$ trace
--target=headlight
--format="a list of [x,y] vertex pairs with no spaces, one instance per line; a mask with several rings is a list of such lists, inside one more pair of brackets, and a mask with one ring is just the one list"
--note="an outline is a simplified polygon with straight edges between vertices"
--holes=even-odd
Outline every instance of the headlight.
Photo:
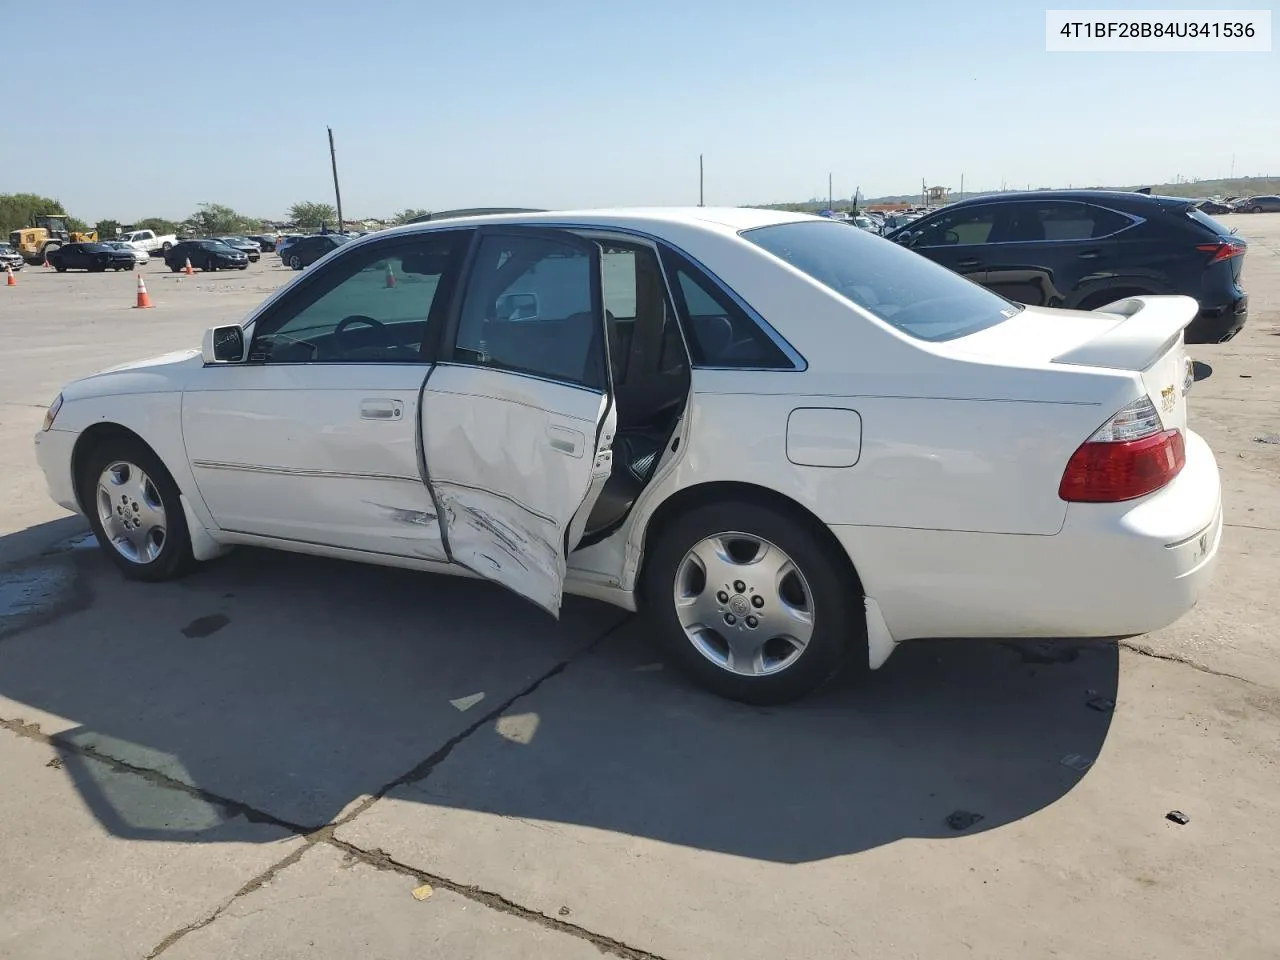
[[50,405],[47,410],[44,418],[42,430],[46,432],[50,430],[58,413],[63,403],[63,398],[60,393]]

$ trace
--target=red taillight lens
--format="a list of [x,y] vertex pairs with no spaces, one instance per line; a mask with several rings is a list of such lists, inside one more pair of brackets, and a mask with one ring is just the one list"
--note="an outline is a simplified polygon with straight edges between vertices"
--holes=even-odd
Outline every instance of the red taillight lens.
[[1138,440],[1122,441],[1089,441],[1078,448],[1069,460],[1060,484],[1059,497],[1071,502],[1118,502],[1138,498],[1159,489],[1176,477],[1185,464],[1185,441],[1179,430],[1167,430]]
[[1198,244],[1196,248],[1199,251],[1212,254],[1208,262],[1213,263],[1228,260],[1234,257],[1244,255],[1246,248],[1243,244],[1230,241],[1220,241],[1215,243]]

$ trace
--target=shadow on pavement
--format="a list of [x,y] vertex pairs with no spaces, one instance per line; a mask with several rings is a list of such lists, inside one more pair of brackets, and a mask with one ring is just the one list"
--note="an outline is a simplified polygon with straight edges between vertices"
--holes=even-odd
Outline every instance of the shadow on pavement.
[[[482,582],[243,549],[175,584],[149,585],[123,581],[96,548],[40,556],[17,570],[64,570],[63,612],[0,628],[0,720],[36,725],[62,747],[61,763],[103,825],[119,837],[187,842],[250,839],[247,822],[267,816],[304,829],[323,826],[364,796],[390,788],[412,771],[424,777],[395,793],[421,802],[575,824],[761,859],[796,863],[852,852],[906,837],[960,835],[1009,823],[1051,804],[1071,789],[1104,744],[1117,687],[1118,656],[1115,644],[938,642],[904,645],[884,669],[865,679],[838,680],[809,700],[786,708],[760,709],[728,703],[692,688],[670,669],[655,669],[644,622],[605,605],[569,598],[559,625],[529,604]],[[485,716],[532,687],[498,720]],[[109,766],[141,773],[137,778],[105,775]]]

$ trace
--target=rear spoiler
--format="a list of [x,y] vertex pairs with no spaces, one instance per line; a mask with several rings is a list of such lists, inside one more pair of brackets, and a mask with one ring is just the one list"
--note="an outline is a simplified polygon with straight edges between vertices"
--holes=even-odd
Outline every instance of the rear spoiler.
[[1054,358],[1055,363],[1091,366],[1112,369],[1142,371],[1160,357],[1182,337],[1185,328],[1199,312],[1199,303],[1193,298],[1181,295],[1132,296],[1097,308],[1092,312],[1120,316],[1122,321],[1102,334]]

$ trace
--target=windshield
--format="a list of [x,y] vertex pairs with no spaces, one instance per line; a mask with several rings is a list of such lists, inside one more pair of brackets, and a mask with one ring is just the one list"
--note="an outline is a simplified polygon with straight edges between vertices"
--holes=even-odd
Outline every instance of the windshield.
[[889,324],[915,338],[928,341],[952,340],[998,324],[1018,313],[1023,308],[901,246],[867,232],[832,223],[804,221],[744,230],[742,236]]

